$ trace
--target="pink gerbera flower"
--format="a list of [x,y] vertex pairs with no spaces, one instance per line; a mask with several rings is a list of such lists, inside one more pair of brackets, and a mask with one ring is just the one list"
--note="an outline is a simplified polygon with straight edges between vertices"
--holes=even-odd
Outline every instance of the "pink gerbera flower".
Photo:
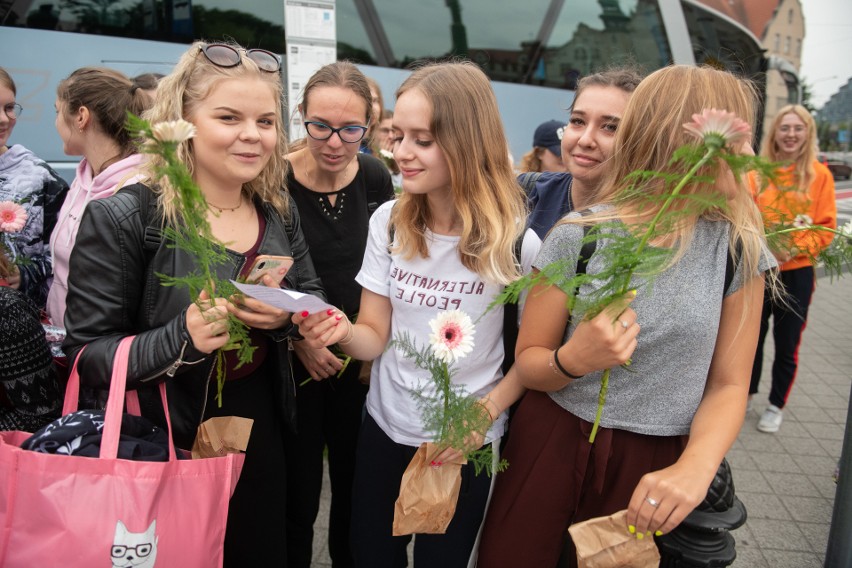
[[12,233],[20,231],[24,226],[28,217],[26,210],[20,205],[11,201],[0,202],[0,231],[5,232]]
[[747,123],[732,113],[725,110],[713,109],[704,109],[701,114],[692,114],[693,122],[683,124],[684,130],[712,148],[720,149],[727,145],[732,148],[738,148],[743,144],[751,140],[751,128]]
[[474,344],[473,339],[474,327],[469,316],[460,310],[441,311],[435,319],[429,322],[432,332],[430,339],[433,351],[438,358],[447,363],[451,363],[471,352]]

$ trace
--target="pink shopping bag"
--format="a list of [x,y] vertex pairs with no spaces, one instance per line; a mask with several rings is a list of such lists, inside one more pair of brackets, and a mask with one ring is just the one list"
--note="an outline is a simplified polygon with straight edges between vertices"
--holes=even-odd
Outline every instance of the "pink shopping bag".
[[[23,432],[0,432],[0,568],[21,568],[59,566],[95,568],[125,567],[144,568],[162,567],[203,568],[222,566],[222,553],[229,500],[234,491],[245,458],[240,454],[197,460],[177,460],[169,423],[170,459],[166,462],[146,462],[117,459],[117,453],[131,337],[121,341],[116,353],[99,458],[45,454],[21,449],[20,445],[30,434]],[[79,377],[75,364],[66,394],[64,414],[76,410]],[[138,400],[134,391],[128,394],[128,411],[138,415]],[[160,392],[168,421],[165,386],[161,383]]]

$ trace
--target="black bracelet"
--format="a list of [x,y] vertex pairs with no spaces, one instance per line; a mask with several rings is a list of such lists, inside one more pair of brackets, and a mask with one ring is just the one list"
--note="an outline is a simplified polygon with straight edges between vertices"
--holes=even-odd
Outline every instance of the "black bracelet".
[[576,380],[576,379],[580,379],[583,375],[578,376],[571,373],[566,370],[560,362],[558,358],[558,348],[553,351],[553,357],[555,365],[561,373],[569,378]]

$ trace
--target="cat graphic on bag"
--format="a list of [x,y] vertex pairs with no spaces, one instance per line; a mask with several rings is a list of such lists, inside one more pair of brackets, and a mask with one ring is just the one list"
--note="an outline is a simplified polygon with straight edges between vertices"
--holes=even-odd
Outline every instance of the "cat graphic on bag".
[[110,553],[113,568],[154,568],[157,554],[156,520],[155,519],[144,533],[134,533],[129,531],[120,519],[116,526],[114,541]]

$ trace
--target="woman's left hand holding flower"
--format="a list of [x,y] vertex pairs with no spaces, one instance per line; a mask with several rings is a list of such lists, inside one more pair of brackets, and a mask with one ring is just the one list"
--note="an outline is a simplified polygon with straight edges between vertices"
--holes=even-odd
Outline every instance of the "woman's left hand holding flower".
[[432,460],[432,467],[439,467],[444,464],[457,462],[461,462],[465,454],[469,453],[481,448],[485,441],[485,436],[488,430],[499,415],[500,414],[492,415],[494,404],[487,396],[476,401],[474,404],[482,410],[481,414],[482,418],[481,424],[477,424],[475,428],[471,429],[467,424],[463,425],[465,430],[471,430],[465,438],[464,448],[456,448],[448,447],[444,449],[436,456]]
[[[241,295],[231,296],[228,311],[252,329],[274,330],[282,328],[290,322],[291,313],[275,307],[253,298]],[[279,288],[279,286],[270,275],[263,275],[262,284],[269,287]]]
[[644,475],[635,489],[628,506],[627,519],[628,525],[635,528],[636,535],[649,536],[658,532],[665,534],[677,527],[704,499],[718,467],[706,467],[699,464],[690,463],[688,458],[682,457],[678,462],[666,468]]

